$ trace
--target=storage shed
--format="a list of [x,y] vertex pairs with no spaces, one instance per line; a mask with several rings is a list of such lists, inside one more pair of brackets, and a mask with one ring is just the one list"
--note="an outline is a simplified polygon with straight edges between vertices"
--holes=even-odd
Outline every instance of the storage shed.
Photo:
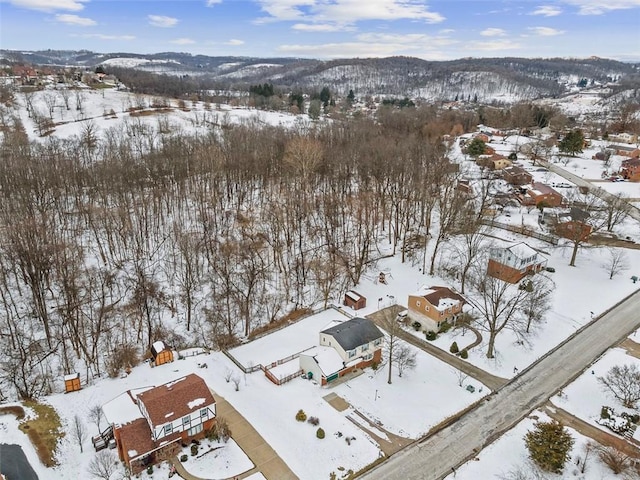
[[65,393],[77,391],[81,390],[81,384],[80,380],[79,373],[75,373],[64,376],[65,388]]
[[152,361],[152,365],[158,366],[167,363],[173,362],[174,358],[172,350],[166,347],[162,341],[157,341],[152,344],[151,349]]
[[354,310],[358,310],[366,307],[366,298],[353,290],[350,290],[345,293],[344,301],[343,304],[348,307],[352,308]]

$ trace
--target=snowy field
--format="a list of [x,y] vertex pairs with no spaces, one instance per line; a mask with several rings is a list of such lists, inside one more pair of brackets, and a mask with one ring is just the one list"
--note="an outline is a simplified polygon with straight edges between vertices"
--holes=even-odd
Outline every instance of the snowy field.
[[[492,444],[481,451],[475,459],[464,464],[445,478],[449,480],[483,480],[513,478],[524,478],[529,479],[538,478],[532,472],[533,468],[530,463],[527,450],[523,439],[526,433],[533,428],[536,421],[547,421],[551,420],[543,412],[533,411],[530,416],[522,421]],[[571,459],[565,464],[565,468],[562,474],[545,474],[544,479],[549,480],[574,479],[579,480],[599,480],[615,478],[610,469],[605,465],[592,453],[588,458],[585,472],[581,474],[581,468],[584,457],[584,445],[591,440],[572,429],[568,428],[575,441],[574,445],[570,453]],[[518,477],[508,477],[510,472],[523,471],[526,476]],[[581,466],[575,465],[579,458]]]
[[596,423],[596,419],[600,419],[601,407],[606,406],[612,407],[616,412],[638,413],[638,411],[626,408],[607,390],[597,381],[598,377],[604,377],[612,366],[635,365],[640,369],[640,360],[628,354],[621,348],[614,348],[607,352],[571,384],[564,388],[561,395],[555,395],[551,399],[554,404],[590,424],[614,435],[616,435],[605,427]]

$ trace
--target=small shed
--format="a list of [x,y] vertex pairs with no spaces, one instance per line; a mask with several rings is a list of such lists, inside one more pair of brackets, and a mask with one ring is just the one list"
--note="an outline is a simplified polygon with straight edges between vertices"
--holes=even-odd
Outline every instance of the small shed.
[[353,290],[350,290],[345,293],[344,300],[343,304],[348,307],[352,308],[354,310],[358,310],[366,307],[366,298]]
[[65,393],[77,391],[81,390],[81,384],[80,380],[79,373],[72,373],[74,374],[65,375],[64,379],[65,385]]
[[152,365],[158,366],[167,363],[173,362],[174,358],[172,350],[166,347],[162,341],[157,341],[152,344],[151,349],[152,361]]

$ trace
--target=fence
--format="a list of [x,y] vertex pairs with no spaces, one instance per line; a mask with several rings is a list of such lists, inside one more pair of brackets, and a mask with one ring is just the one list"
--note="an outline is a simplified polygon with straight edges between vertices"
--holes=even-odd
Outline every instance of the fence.
[[525,226],[516,226],[490,220],[483,219],[481,222],[484,225],[492,227],[507,230],[516,233],[531,237],[536,238],[549,243],[553,245],[558,245],[558,238],[554,236],[535,231],[529,227]]

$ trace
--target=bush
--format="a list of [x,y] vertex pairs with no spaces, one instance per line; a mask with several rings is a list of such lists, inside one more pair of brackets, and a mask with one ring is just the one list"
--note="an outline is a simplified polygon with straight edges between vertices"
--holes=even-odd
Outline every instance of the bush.
[[422,327],[420,323],[416,321],[417,322],[413,322],[412,327],[413,327],[415,331],[419,331],[421,328]]
[[446,322],[445,322],[440,326],[439,331],[439,333],[444,333],[448,332],[451,328],[452,326],[450,323]]
[[427,341],[432,341],[436,340],[437,336],[436,332],[431,331],[427,331],[425,335]]
[[325,432],[322,428],[318,428],[316,433],[316,437],[319,439],[324,439],[325,437]]
[[297,412],[297,413],[295,417],[297,421],[301,422],[305,422],[307,420],[307,416],[305,412],[301,409]]
[[312,416],[310,417],[309,417],[307,421],[312,425],[314,426],[318,426],[319,424],[319,419],[316,417]]
[[146,470],[147,474],[151,475],[153,472],[153,465],[149,465]]
[[610,417],[610,407],[604,406],[602,406],[600,416],[601,419],[609,419]]
[[216,421],[210,430],[206,434],[207,438],[212,441],[221,441],[227,443],[231,436],[231,432],[228,423],[225,418],[221,417],[216,417]]
[[468,352],[466,348],[460,352],[460,357],[463,359],[467,359],[468,357]]
[[198,453],[198,449],[199,451],[198,445],[193,444],[192,446],[191,444],[191,456],[196,456]]
[[375,361],[374,361],[371,366],[374,371],[376,371],[378,368],[379,367],[379,363]]
[[182,454],[180,457],[180,461],[184,463],[185,461],[186,463],[188,459],[188,455],[186,454]]
[[459,348],[456,341],[455,341],[451,344],[450,348],[450,352],[453,354],[455,354],[459,353]]

